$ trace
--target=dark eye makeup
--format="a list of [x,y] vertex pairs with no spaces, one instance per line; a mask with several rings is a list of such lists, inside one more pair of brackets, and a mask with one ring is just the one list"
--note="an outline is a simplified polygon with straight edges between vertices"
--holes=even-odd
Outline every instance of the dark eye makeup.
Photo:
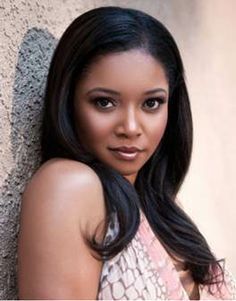
[[145,101],[143,105],[144,108],[148,110],[157,110],[162,104],[166,102],[166,99],[165,98],[157,97],[153,97],[155,98],[150,98],[146,100]]
[[[117,102],[113,99],[109,97],[102,96],[98,96],[91,99],[92,103],[97,107],[100,109],[105,110],[111,109],[117,105]],[[166,102],[166,99],[163,97],[152,97],[154,98],[149,98],[144,101],[142,106],[145,110],[150,111],[154,111],[158,110],[161,105]]]
[[96,98],[92,98],[92,103],[97,107],[103,109],[108,109],[114,107],[116,102],[110,98],[108,97],[94,97]]

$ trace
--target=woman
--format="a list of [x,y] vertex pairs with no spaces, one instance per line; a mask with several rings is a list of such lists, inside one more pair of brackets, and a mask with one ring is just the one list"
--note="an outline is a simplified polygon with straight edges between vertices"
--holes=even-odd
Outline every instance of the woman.
[[116,7],[101,7],[87,12],[76,19],[67,29],[60,40],[53,57],[49,72],[45,98],[42,140],[42,166],[35,174],[26,188],[23,196],[19,242],[19,297],[25,299],[198,299],[226,299],[235,298],[235,288],[232,279],[219,260],[215,258],[206,241],[192,221],[177,203],[176,196],[189,167],[192,145],[192,123],[190,105],[184,78],[184,70],[178,49],[170,33],[159,21],[140,11]]

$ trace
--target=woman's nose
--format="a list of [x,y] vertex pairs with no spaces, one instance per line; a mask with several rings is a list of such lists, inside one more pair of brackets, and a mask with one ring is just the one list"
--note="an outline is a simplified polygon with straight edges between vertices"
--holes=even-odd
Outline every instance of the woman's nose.
[[141,123],[138,116],[137,112],[134,111],[136,110],[128,110],[125,112],[121,113],[121,115],[120,119],[116,128],[116,134],[120,136],[120,135],[128,137],[128,138],[133,137],[140,136],[142,131],[141,127]]

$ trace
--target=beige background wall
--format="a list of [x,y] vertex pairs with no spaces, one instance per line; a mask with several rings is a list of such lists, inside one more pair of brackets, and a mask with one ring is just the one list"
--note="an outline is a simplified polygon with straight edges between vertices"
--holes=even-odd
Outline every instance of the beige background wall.
[[235,184],[236,172],[235,156],[236,150],[235,134],[236,122],[236,92],[234,83],[236,66],[236,22],[234,16],[236,9],[236,0],[171,0],[125,1],[37,0],[0,0],[0,19],[1,23],[0,40],[0,126],[0,184],[1,188],[0,213],[0,299],[16,299],[16,280],[15,276],[16,264],[16,244],[21,193],[27,180],[38,165],[39,151],[38,135],[40,126],[42,98],[49,61],[57,40],[70,22],[78,15],[91,8],[102,5],[115,5],[128,6],[141,9],[157,17],[168,27],[175,37],[181,51],[185,65],[193,112],[195,135],[192,164],[187,178],[180,195],[183,205],[203,232],[217,255],[226,258],[230,269],[236,276],[236,258],[234,257],[236,241],[235,237],[236,223],[235,214],[236,188]]

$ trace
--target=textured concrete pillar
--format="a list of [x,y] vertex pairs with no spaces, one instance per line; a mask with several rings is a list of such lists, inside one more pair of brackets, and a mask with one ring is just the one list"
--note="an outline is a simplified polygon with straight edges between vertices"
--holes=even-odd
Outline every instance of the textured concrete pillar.
[[38,166],[40,155],[39,140],[42,106],[42,100],[48,68],[52,53],[59,38],[65,29],[74,18],[89,9],[103,5],[118,5],[141,9],[157,17],[168,27],[175,37],[181,51],[185,64],[193,111],[195,138],[193,158],[188,177],[180,195],[182,202],[209,241],[216,254],[227,258],[230,269],[236,274],[236,261],[233,255],[236,242],[234,233],[236,229],[235,214],[235,206],[236,190],[234,181],[236,177],[235,159],[236,147],[234,130],[236,126],[235,88],[234,82],[236,66],[236,35],[235,30],[236,22],[233,15],[236,10],[236,2],[232,0],[206,0],[165,0],[133,1],[59,0],[55,1],[43,0],[0,0],[0,19],[1,23],[0,40],[0,151],[1,158],[0,167],[0,185],[1,189],[0,208],[0,299],[16,299],[16,251],[19,213],[21,194],[27,181]]

